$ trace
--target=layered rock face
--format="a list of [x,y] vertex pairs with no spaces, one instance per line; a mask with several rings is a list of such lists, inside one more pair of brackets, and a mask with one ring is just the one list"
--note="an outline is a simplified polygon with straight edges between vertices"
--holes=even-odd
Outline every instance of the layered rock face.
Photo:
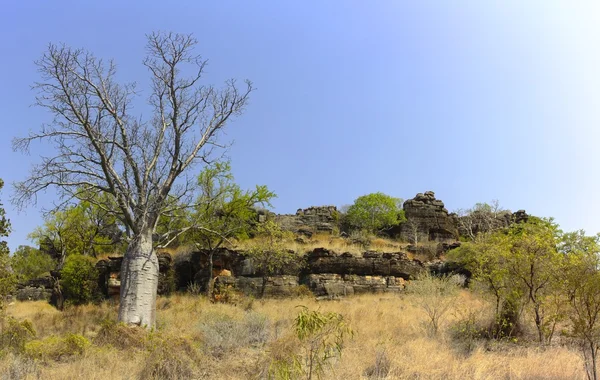
[[425,240],[441,242],[457,240],[459,235],[456,220],[449,214],[442,201],[435,198],[435,194],[431,191],[417,194],[415,197],[404,202],[403,207],[407,221],[400,226],[399,230],[401,238],[406,241]]
[[23,284],[19,284],[15,294],[15,298],[20,301],[34,301],[41,300],[50,301],[52,297],[55,284],[55,279],[51,275],[30,280]]
[[[251,259],[246,258],[243,253],[224,249],[216,251],[213,256],[213,271],[212,276],[216,278],[215,286],[229,286],[249,295],[273,297],[288,297],[300,294],[308,289],[318,296],[335,297],[370,292],[383,292],[398,291],[403,288],[404,281],[415,277],[422,271],[426,269],[420,261],[410,259],[403,252],[389,253],[366,252],[359,256],[348,253],[339,253],[323,248],[318,248],[300,258],[299,264],[286,267],[274,275],[266,276],[255,269]],[[172,263],[170,256],[166,254],[159,254],[160,271],[159,294],[165,294],[172,290],[170,286],[174,281],[180,290],[185,290],[190,283],[203,284],[209,275],[207,268],[207,251],[197,251]],[[109,258],[96,264],[99,271],[99,287],[107,297],[118,296],[121,258]]]
[[305,209],[298,209],[295,215],[276,215],[275,220],[283,229],[297,233],[309,235],[316,232],[327,232],[332,233],[338,222],[338,212],[336,206],[322,206],[320,207],[312,207]]

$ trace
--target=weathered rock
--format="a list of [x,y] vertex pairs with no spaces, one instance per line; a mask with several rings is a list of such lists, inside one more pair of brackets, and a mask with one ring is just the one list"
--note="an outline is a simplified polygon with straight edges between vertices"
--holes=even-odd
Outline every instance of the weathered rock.
[[292,297],[298,294],[300,284],[297,276],[292,276],[284,275],[282,276],[270,276],[265,279],[261,277],[228,277],[220,276],[215,279],[215,287],[230,286],[243,293],[255,297],[269,297],[273,298],[284,297]]
[[36,301],[40,300],[49,301],[52,295],[52,290],[44,287],[36,287],[26,286],[22,288],[16,290],[16,299],[20,301]]
[[354,256],[347,253],[338,254],[330,250],[320,248],[310,252],[307,256],[307,265],[304,273],[313,274],[323,274],[325,273],[343,275],[372,275],[400,277],[406,279],[415,278],[424,268],[418,260],[410,260],[405,253],[401,252],[383,254],[375,252],[366,252],[361,256]]
[[407,221],[398,228],[401,238],[407,241],[413,241],[415,237],[416,233],[419,240],[425,239],[431,241],[436,241],[441,242],[457,240],[459,235],[456,223],[449,214],[442,201],[435,198],[435,194],[431,191],[428,191],[423,194],[419,193],[415,197],[404,202],[403,207]]
[[286,214],[282,215],[276,215],[275,220],[283,229],[307,236],[311,237],[314,232],[327,232],[331,233],[338,224],[338,212],[336,206],[322,206],[318,207],[310,207],[306,209],[298,209],[295,215]]
[[397,292],[404,288],[404,279],[391,276],[373,276],[345,275],[333,274],[329,273],[327,274],[309,274],[304,280],[312,292],[318,297],[324,297],[333,298],[349,296],[356,294],[372,293]]

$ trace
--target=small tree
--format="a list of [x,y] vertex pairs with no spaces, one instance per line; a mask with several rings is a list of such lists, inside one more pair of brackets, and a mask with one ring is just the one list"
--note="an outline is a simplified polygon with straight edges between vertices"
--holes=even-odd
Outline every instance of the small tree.
[[358,197],[353,204],[349,207],[346,214],[347,222],[354,228],[366,230],[373,233],[381,232],[382,230],[390,228],[399,224],[406,220],[402,206],[402,200],[399,198],[395,198],[380,192],[378,192]]
[[48,254],[44,253],[39,250],[29,246],[19,246],[11,258],[11,266],[17,279],[21,282],[40,277],[42,274],[47,273],[56,268],[56,262]]
[[234,181],[229,162],[221,162],[210,166],[204,169],[198,178],[198,183],[201,190],[197,205],[191,216],[192,224],[201,227],[191,229],[186,239],[192,242],[199,248],[204,248],[208,250],[208,275],[206,289],[208,295],[212,295],[213,279],[213,254],[226,243],[230,243],[233,238],[242,239],[247,237],[254,227],[257,221],[256,207],[270,205],[270,201],[277,196],[265,186],[257,186],[251,190],[243,191]]
[[407,288],[408,291],[415,296],[415,302],[425,313],[427,317],[429,330],[433,335],[437,335],[441,324],[448,311],[455,305],[461,279],[457,276],[447,276],[437,277],[426,271],[415,280],[410,282]]
[[352,337],[354,333],[347,323],[343,315],[333,312],[325,313],[310,310],[304,306],[300,306],[301,309],[294,321],[294,334],[298,344],[293,347],[291,353],[276,353],[280,358],[272,362],[269,371],[269,375],[275,378],[288,379],[304,378],[310,380],[315,377],[320,379],[332,359],[341,355],[344,342],[348,337]]
[[594,380],[598,379],[597,367],[598,353],[600,345],[600,259],[598,255],[600,251],[600,236],[585,236],[585,231],[577,231],[563,234],[559,246],[560,253],[564,255],[564,265],[560,275],[568,301],[569,311],[569,318],[571,322],[571,335],[575,341],[579,343],[583,356],[587,379]]
[[299,268],[301,265],[301,260],[295,252],[286,248],[285,242],[294,236],[291,232],[282,230],[278,224],[269,220],[257,226],[258,242],[244,254],[251,259],[256,272],[262,273],[263,279],[261,294],[263,297],[269,277],[279,272],[283,269],[292,267]]

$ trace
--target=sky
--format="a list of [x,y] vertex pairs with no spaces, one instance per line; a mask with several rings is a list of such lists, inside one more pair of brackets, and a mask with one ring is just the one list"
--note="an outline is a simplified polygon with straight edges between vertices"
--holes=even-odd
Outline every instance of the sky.
[[52,146],[36,145],[29,156],[12,150],[10,140],[53,120],[46,111],[32,106],[35,93],[29,87],[40,78],[34,64],[51,42],[86,48],[99,57],[115,59],[122,81],[137,81],[143,91],[149,75],[142,64],[146,34],[155,31],[192,32],[199,41],[198,52],[209,61],[205,83],[219,84],[229,78],[250,79],[257,88],[244,114],[227,126],[226,142],[234,142],[228,152],[236,180],[244,189],[263,183],[279,196],[273,203],[274,212],[289,213],[314,205],[344,205],[365,194],[379,191],[405,199],[430,189],[450,211],[497,199],[503,207],[513,210],[524,209],[533,215],[554,217],[564,230],[584,229],[592,235],[600,231],[599,167],[600,117],[600,4],[596,1],[484,1],[350,1],[157,1],[3,0],[0,15],[0,110],[0,176],[6,183],[0,197],[14,228],[7,240],[11,249],[28,242],[27,235],[42,222],[41,210],[51,206],[55,195],[49,191],[24,210],[16,210],[10,203],[13,182],[25,179],[32,163],[53,152]]

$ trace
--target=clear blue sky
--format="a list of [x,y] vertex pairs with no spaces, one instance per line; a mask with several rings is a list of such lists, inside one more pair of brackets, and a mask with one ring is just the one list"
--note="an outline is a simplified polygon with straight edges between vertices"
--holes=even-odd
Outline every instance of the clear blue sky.
[[20,214],[10,206],[11,182],[24,178],[30,165],[39,155],[52,153],[49,147],[39,147],[28,156],[12,152],[10,140],[52,119],[43,110],[30,107],[34,94],[28,87],[38,78],[33,62],[50,42],[63,42],[118,61],[121,78],[144,84],[148,76],[141,64],[146,33],[157,29],[195,34],[200,41],[200,51],[209,61],[207,80],[215,84],[229,77],[252,79],[257,88],[245,115],[229,126],[228,138],[235,141],[230,153],[236,178],[243,187],[265,184],[278,194],[274,211],[286,213],[312,205],[351,203],[358,195],[380,191],[406,199],[430,189],[452,209],[471,207],[475,202],[499,199],[502,205],[513,210],[524,208],[535,215],[554,216],[565,230],[584,228],[590,233],[600,232],[599,170],[600,164],[600,5],[595,1],[341,1],[57,1],[4,1],[0,12],[0,103],[2,111],[0,150],[0,175],[8,184],[0,195],[15,230],[8,240],[12,249],[26,242],[26,235],[41,223],[40,208],[51,205],[52,193],[41,197],[39,203]]

